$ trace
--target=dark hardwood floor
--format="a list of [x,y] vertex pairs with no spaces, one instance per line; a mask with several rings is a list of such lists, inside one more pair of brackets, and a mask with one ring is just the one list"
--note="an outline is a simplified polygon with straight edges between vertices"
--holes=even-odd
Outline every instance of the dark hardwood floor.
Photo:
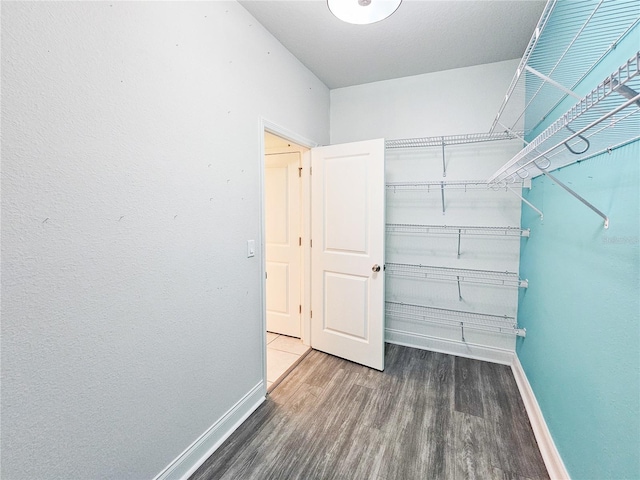
[[311,352],[291,374],[268,396],[266,402],[192,475],[191,480],[220,479],[368,479],[379,480],[496,479],[549,479],[514,379],[509,367],[454,356],[386,344],[385,372],[380,372],[316,351]]

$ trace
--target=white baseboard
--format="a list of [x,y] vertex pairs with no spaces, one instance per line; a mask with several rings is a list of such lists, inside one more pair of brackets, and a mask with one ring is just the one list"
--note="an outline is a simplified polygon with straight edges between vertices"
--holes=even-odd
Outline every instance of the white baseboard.
[[543,459],[551,480],[561,480],[570,479],[569,475],[561,458],[550,433],[533,391],[520,362],[516,354],[514,354],[511,366],[520,394],[522,398],[537,442]]
[[387,328],[385,331],[385,341],[389,343],[459,356],[506,365],[511,365],[514,354],[512,350],[488,347],[469,343],[460,342],[392,329]]
[[184,480],[189,478],[213,453],[265,400],[265,388],[262,381],[254,387],[191,445],[160,473],[153,480]]

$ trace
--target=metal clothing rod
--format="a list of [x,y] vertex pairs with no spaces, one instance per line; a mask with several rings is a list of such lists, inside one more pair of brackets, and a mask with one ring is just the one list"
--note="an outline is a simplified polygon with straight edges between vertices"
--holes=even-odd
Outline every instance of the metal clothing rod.
[[543,212],[541,211],[515,191],[512,189],[507,185],[506,186],[507,190],[509,191],[516,196],[523,202],[527,204],[528,206],[534,210],[540,215],[540,219],[543,220]]
[[604,219],[604,228],[608,230],[609,224],[609,218],[602,212],[578,194],[544,169],[536,165],[539,170],[545,175],[555,182],[573,196],[593,211],[598,215]]
[[579,100],[582,98],[579,95],[560,84],[549,77],[536,70],[528,65],[524,67],[526,70],[542,79],[544,81],[554,86],[562,91],[567,94]]
[[[521,167],[523,168],[550,153],[561,145],[581,135],[590,129],[606,120],[640,99],[640,93],[639,95],[630,99],[613,110],[610,111],[598,119],[592,122],[588,125],[578,130],[563,141],[548,149],[531,160]],[[538,151],[537,147],[535,151]]]

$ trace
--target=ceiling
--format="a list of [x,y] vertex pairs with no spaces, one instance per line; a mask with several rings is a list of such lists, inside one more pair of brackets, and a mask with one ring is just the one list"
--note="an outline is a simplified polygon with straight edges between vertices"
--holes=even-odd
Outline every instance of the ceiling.
[[531,37],[546,2],[542,0],[454,0],[442,1],[420,0],[405,0],[391,17],[372,25],[350,25],[339,20],[330,13],[325,0],[238,0],[248,11],[297,58],[331,89],[389,79],[513,59],[521,57]]

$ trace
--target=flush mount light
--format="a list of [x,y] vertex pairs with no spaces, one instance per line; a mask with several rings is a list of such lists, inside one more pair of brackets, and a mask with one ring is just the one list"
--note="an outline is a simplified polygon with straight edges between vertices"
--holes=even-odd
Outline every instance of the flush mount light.
[[337,18],[348,23],[361,25],[374,23],[382,20],[388,17],[396,11],[402,0],[326,0],[330,10]]

